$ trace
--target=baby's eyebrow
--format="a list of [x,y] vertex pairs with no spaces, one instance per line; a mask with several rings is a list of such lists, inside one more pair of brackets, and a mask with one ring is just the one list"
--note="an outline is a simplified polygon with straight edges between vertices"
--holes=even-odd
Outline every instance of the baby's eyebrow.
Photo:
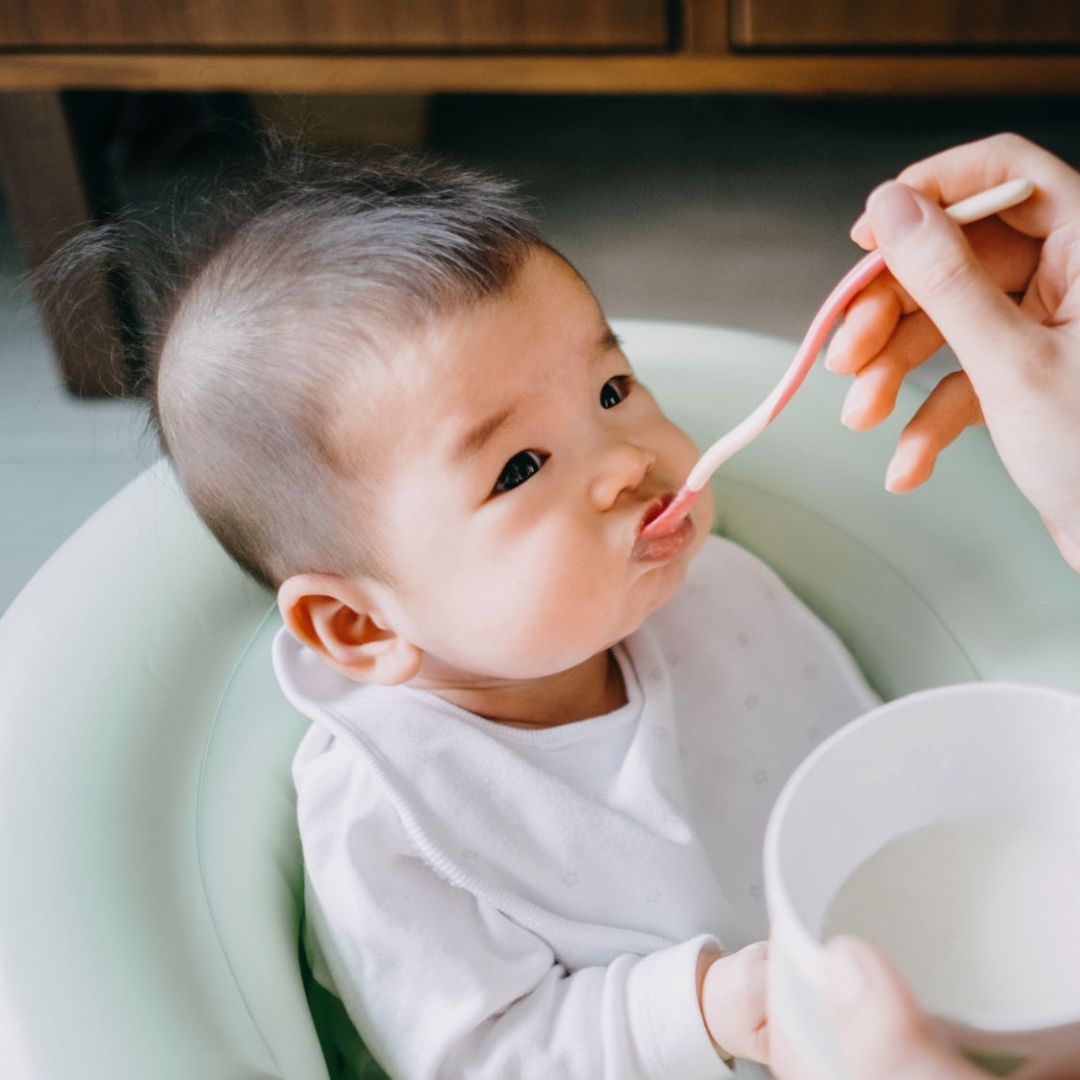
[[609,325],[605,326],[598,343],[601,351],[606,351],[614,349],[620,349],[622,346],[622,341],[614,332]]
[[511,405],[501,409],[487,418],[470,430],[458,444],[453,454],[453,462],[461,463],[477,454],[496,432],[509,418],[515,410],[515,406]]

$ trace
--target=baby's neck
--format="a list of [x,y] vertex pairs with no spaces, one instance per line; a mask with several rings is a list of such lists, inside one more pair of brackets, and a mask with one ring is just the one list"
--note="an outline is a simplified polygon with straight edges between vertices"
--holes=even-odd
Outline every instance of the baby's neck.
[[460,681],[436,678],[415,678],[410,685],[429,691],[462,708],[496,722],[521,728],[538,729],[557,726],[608,713],[627,703],[627,695],[621,671],[612,653],[608,649],[572,669],[549,676],[518,682],[472,679]]

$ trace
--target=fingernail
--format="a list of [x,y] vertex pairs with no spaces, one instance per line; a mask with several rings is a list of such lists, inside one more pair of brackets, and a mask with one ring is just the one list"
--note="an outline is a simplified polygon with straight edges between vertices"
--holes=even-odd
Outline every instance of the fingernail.
[[890,182],[876,189],[868,199],[867,212],[872,222],[876,239],[885,244],[896,243],[902,240],[922,222],[923,210],[911,191],[902,184]]
[[824,362],[824,366],[829,370],[833,372],[838,372],[838,356],[842,353],[844,336],[842,325],[833,336],[827,348]]
[[903,448],[899,448],[894,454],[887,467],[885,479],[885,486],[888,491],[896,493],[897,489],[896,485],[904,478],[909,471],[912,463],[910,454],[906,452]]
[[841,423],[850,428],[856,425],[865,411],[873,395],[870,387],[860,379],[856,379],[852,384],[846,395],[841,408]]
[[867,982],[865,972],[861,965],[859,956],[860,944],[857,940],[842,936],[831,940],[826,947],[825,965],[826,977],[826,995],[831,1005],[846,1006],[856,1000],[863,991]]
[[865,210],[856,220],[849,231],[849,236],[857,242],[857,233],[868,225],[869,220]]

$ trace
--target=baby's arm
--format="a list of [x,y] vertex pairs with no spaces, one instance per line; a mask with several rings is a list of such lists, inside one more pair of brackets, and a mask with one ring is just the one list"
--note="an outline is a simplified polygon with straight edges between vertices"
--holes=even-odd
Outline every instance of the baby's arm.
[[[299,784],[307,883],[307,920],[329,974],[363,1040],[395,1080],[627,1080],[726,1080],[731,1072],[714,1046],[703,1019],[699,994],[699,957],[717,955],[716,941],[706,935],[642,956],[625,954],[569,972],[544,939],[439,876],[415,853],[392,811],[379,801],[369,779],[339,775],[326,760]],[[598,955],[605,930],[581,926],[580,952]],[[734,957],[711,965],[703,976],[706,1001],[713,1001],[709,972],[734,970]],[[327,810],[349,806],[351,821],[336,813],[311,813],[317,801]]]
[[364,1041],[395,1080],[555,1080],[725,1080],[731,1073],[711,1041],[701,1015],[696,976],[700,954],[715,950],[715,941],[704,936],[642,957],[623,953],[605,965],[586,966],[569,973],[541,938],[436,876],[418,859],[397,866],[396,888],[381,874],[372,875],[353,895],[336,889],[326,903],[309,887],[308,918],[336,988]]
[[767,1017],[767,972],[768,946],[766,942],[757,942],[733,954],[723,955],[713,950],[702,950],[698,967],[698,992],[701,1011],[710,1035],[719,1052],[727,1059],[738,1057],[767,1064],[769,1060]]

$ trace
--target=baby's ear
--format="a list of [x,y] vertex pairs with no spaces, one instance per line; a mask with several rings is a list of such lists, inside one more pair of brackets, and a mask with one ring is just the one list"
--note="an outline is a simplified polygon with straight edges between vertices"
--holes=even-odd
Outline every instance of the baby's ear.
[[348,579],[328,574],[300,574],[287,579],[278,590],[278,605],[287,628],[301,642],[316,652],[337,671],[356,681],[393,685],[406,682],[416,674],[421,658],[421,651],[380,621],[369,595],[362,586]]

